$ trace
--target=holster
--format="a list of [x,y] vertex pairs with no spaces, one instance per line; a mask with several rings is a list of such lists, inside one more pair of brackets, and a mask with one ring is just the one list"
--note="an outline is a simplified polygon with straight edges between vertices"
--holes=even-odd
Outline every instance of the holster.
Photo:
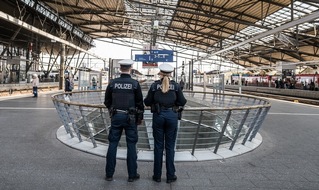
[[178,116],[178,120],[181,120],[182,116],[182,113],[184,109],[184,107],[180,106],[179,106],[177,110]]
[[178,114],[178,120],[181,120],[182,116],[182,110],[181,112],[177,112]]
[[160,113],[161,109],[160,111],[160,106],[157,102],[157,104],[152,104],[151,107],[151,113],[158,113],[156,114]]
[[112,117],[115,113],[115,109],[112,107],[111,107],[108,109],[109,113],[109,117],[112,118]]
[[132,107],[133,108],[129,108],[128,113],[129,117],[128,118],[130,125],[135,125],[136,123],[136,109]]

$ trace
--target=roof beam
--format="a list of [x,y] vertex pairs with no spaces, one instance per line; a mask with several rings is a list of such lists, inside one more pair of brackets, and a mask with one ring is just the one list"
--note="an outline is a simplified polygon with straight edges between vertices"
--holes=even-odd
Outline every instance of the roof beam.
[[279,2],[278,2],[271,0],[258,0],[260,1],[274,5],[278,6],[282,8],[286,7],[286,5],[284,5]]
[[[201,11],[207,13],[207,15],[211,15],[211,12],[207,11],[204,8],[203,10],[203,6],[205,7],[209,7],[211,11],[211,8],[213,8],[221,10],[223,12],[231,12],[239,15],[236,16],[243,16],[256,20],[260,20],[260,18],[253,15],[246,14],[244,10],[244,12],[240,12],[233,9],[229,9],[225,8],[222,6],[214,6],[214,2],[213,4],[210,0],[211,4],[209,4],[202,2],[194,2],[193,0],[189,0],[185,2],[192,2],[190,3],[196,4],[202,8]],[[220,12],[214,12],[215,16],[217,14],[220,14]],[[252,1],[248,3],[253,3],[255,4],[259,2],[254,2]],[[224,17],[224,15],[219,15],[222,17]],[[267,2],[270,3],[272,2]]]
[[[239,64],[244,67],[246,66],[247,68],[247,66],[248,65],[241,64],[240,61],[246,62],[256,65],[254,66],[266,65],[261,62],[258,62],[251,60],[248,58],[242,58],[238,59],[234,58],[231,58],[231,59],[234,63]],[[250,66],[248,66],[248,67],[252,67]]]
[[[259,28],[268,29],[270,28],[265,26],[260,25],[250,22],[245,21],[232,18],[227,18],[224,14],[223,16],[209,15],[205,14],[207,13],[202,13],[196,12],[196,15],[221,20],[228,22],[232,22],[241,24],[249,26],[254,26]],[[162,5],[158,5],[150,3],[143,2],[135,0],[128,0],[131,2],[153,6],[165,9],[172,10],[178,12],[178,11],[191,14],[195,14],[194,11],[198,11],[199,10],[188,8],[190,7],[176,8]]]
[[98,58],[102,60],[107,60],[104,58],[102,58],[80,47],[75,45],[74,44],[60,38],[37,28],[24,22],[5,13],[1,11],[0,12],[0,20],[4,20],[16,25],[27,30],[37,34],[48,38],[49,39],[54,40],[57,42],[59,42],[75,49],[93,56]]

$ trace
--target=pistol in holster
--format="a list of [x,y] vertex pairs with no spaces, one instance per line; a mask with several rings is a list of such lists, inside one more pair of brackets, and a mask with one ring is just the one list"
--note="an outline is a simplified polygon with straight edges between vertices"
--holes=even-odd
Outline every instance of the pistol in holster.
[[176,111],[177,111],[178,116],[178,120],[181,120],[182,116],[182,112],[184,109],[184,107],[182,106],[178,106]]
[[128,109],[128,114],[129,118],[128,116],[128,121],[130,125],[135,125],[136,123],[136,115],[137,111],[136,113],[136,108],[132,107]]
[[155,113],[159,114],[161,110],[160,111],[160,106],[157,102],[156,104],[152,104],[151,107],[151,113]]
[[108,109],[109,113],[109,117],[112,118],[115,113],[115,109],[112,107],[111,107]]

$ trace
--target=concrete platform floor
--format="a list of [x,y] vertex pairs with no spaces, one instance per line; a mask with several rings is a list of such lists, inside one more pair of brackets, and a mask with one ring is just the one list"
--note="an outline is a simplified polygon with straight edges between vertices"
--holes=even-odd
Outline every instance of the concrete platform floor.
[[138,170],[141,175],[141,179],[132,183],[127,182],[126,160],[118,160],[114,180],[110,182],[104,180],[104,174],[105,158],[80,151],[66,146],[56,138],[56,133],[61,124],[51,100],[49,93],[41,93],[38,98],[33,98],[29,95],[17,96],[12,99],[1,97],[0,102],[0,172],[0,190],[25,189],[29,190],[58,189],[126,189],[148,189],[152,190],[163,189],[204,190],[210,189],[219,190],[240,189],[244,190],[251,189],[256,190],[267,189],[319,189],[319,153],[318,149],[319,123],[319,107],[295,103],[272,100],[272,107],[260,131],[263,141],[259,147],[248,153],[234,157],[218,160],[194,162],[176,162],[176,168],[178,179],[175,183],[167,184],[163,175],[161,184],[151,181],[153,161],[138,161]]

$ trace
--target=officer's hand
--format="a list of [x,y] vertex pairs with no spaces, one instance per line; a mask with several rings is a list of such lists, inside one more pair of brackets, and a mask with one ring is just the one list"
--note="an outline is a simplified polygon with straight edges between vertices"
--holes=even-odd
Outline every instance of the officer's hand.
[[142,120],[141,119],[137,119],[137,125],[141,125],[142,124]]

